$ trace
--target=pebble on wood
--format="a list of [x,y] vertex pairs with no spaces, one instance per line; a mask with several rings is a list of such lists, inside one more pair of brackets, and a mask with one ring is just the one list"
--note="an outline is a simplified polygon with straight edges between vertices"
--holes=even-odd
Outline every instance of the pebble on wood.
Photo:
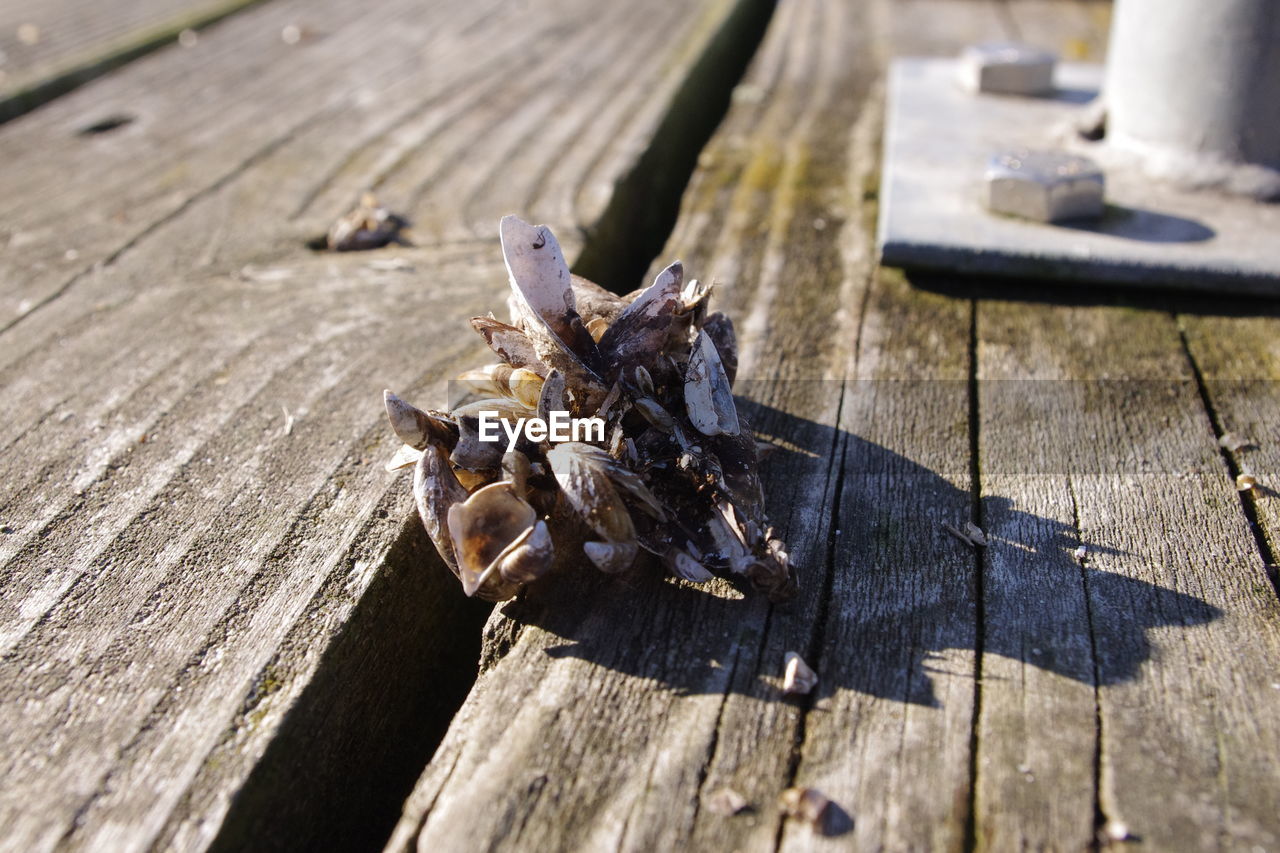
[[779,799],[780,806],[788,817],[807,823],[816,834],[827,836],[841,835],[851,827],[852,821],[842,808],[818,789],[809,787],[794,787],[783,791]]
[[816,674],[801,657],[797,652],[790,651],[785,654],[785,665],[783,691],[789,695],[802,695],[810,693],[817,684],[818,678]]
[[749,808],[749,803],[740,793],[731,788],[723,787],[710,794],[707,800],[707,809],[716,814],[731,816],[743,812]]

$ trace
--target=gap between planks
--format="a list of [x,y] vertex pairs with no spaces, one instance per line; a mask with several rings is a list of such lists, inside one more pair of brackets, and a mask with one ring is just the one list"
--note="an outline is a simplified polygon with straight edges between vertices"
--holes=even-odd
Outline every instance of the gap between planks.
[[[375,477],[381,486],[370,487],[367,474],[350,470],[366,452],[353,448],[342,451],[343,441],[337,442],[339,457],[314,459],[322,476],[316,482],[314,471],[298,489],[318,488],[309,496],[298,491],[302,503],[283,540],[268,546],[267,569],[257,574],[243,592],[269,598],[273,607],[282,604],[288,588],[282,585],[293,549],[315,551],[315,571],[309,577],[293,579],[319,584],[300,621],[263,665],[257,669],[237,719],[220,737],[171,815],[163,816],[164,825],[158,827],[152,814],[144,828],[122,819],[113,824],[121,831],[159,832],[157,843],[202,846],[212,841],[218,846],[234,847],[249,837],[261,842],[266,837],[298,839],[325,832],[328,840],[351,837],[350,811],[359,811],[347,787],[357,780],[386,770],[361,754],[355,762],[342,749],[362,750],[363,746],[383,751],[405,741],[394,730],[363,725],[361,710],[367,703],[404,702],[414,685],[431,680],[405,666],[428,657],[436,677],[465,690],[466,679],[454,676],[466,666],[450,656],[458,651],[431,649],[430,632],[420,632],[422,615],[415,606],[459,598],[438,562],[421,547],[425,541],[412,520],[400,522],[407,510],[402,489],[379,474]],[[3,340],[13,346],[13,333],[24,333],[27,345],[42,333],[96,333],[120,317],[159,312],[181,300],[181,294],[163,288],[153,293],[146,280],[131,281],[145,255],[177,240],[180,245],[191,245],[203,232],[190,221],[244,192],[246,180],[264,169],[274,175],[288,151],[302,147],[336,118],[334,109],[319,109],[309,118],[288,128],[239,161],[210,185],[203,186],[105,255],[105,267],[125,277],[122,300],[119,285],[109,290],[117,301],[105,307],[69,303],[67,299],[48,298],[43,309],[23,316],[42,328],[14,327]],[[677,53],[648,72],[663,76],[644,85],[645,101],[620,124],[604,128],[610,138],[623,134],[622,139],[666,125],[661,114],[674,100],[671,92],[686,85],[708,98],[728,96],[704,81],[690,81],[680,73],[714,44],[726,62],[739,55],[743,63],[754,45],[750,38],[742,39],[745,24],[755,20],[761,26],[758,11],[768,6],[759,2],[715,2],[706,4],[697,16],[670,6],[666,13],[691,17],[694,27],[673,45],[669,37],[662,40],[659,49]],[[261,265],[263,256],[247,245],[239,254],[210,261],[211,270],[195,273],[195,298],[183,303],[194,318],[206,317],[207,308],[239,290],[261,302],[264,294],[274,292],[272,312],[287,303],[287,287],[269,278],[257,279],[253,267],[238,265],[251,258]],[[264,629],[263,613],[237,605],[211,627],[207,643],[192,654],[175,683],[187,696],[211,690],[210,662],[222,659],[226,637]],[[77,809],[73,823],[65,831],[64,840],[72,845],[103,837],[103,819],[136,789],[140,771],[134,766],[112,767],[102,778],[96,792]],[[320,348],[309,348],[285,365],[313,391],[310,406],[325,409],[356,404],[343,389],[346,373],[326,374],[323,365],[327,361]],[[175,693],[165,697],[146,714],[141,729],[123,744],[122,759],[135,760],[161,747],[181,703]],[[457,286],[474,289],[474,295],[451,302],[451,310],[478,311],[465,303],[488,288],[472,285],[472,278],[502,279],[494,264],[481,264],[461,275],[447,263],[435,261],[437,249],[429,247],[406,254],[413,260],[454,278]],[[316,285],[318,301],[325,302],[339,264],[349,274],[358,275],[361,259],[312,256],[298,258],[289,278],[301,273]],[[211,837],[220,827],[203,819],[210,802],[227,797],[222,774],[236,772],[246,753],[264,746],[267,752],[256,760],[250,777],[232,800],[220,836]],[[384,370],[391,363],[395,343],[390,337],[372,351],[352,352],[343,370],[350,373]],[[180,618],[181,610],[170,601],[182,588],[166,582],[139,612],[143,622]],[[209,370],[179,402],[189,408],[213,387],[232,388],[216,381],[230,369],[233,377],[244,368],[233,360],[230,365],[214,361]],[[396,705],[396,725],[421,725],[424,730],[415,734],[413,750],[430,749],[421,739],[432,737],[431,726],[412,705]],[[602,152],[592,157],[589,180],[609,176],[611,185],[622,177],[619,154]],[[437,373],[456,369],[459,353],[441,353],[432,361],[418,362],[413,369],[429,373],[403,384],[423,384]],[[187,425],[167,414],[158,424],[160,439],[143,446],[139,459],[154,454]],[[459,260],[482,251],[497,258],[494,240],[463,243],[440,242],[438,255],[447,257],[453,245]],[[384,445],[386,428],[372,405],[369,420],[376,421],[355,439],[355,445]],[[376,785],[355,784],[358,797],[367,802],[372,794],[382,799],[371,808],[397,808],[400,800]],[[320,540],[308,534],[313,526],[350,515],[337,541]],[[279,325],[270,333],[264,327],[262,336],[245,340],[242,353],[261,352],[262,342],[283,343]],[[72,284],[88,292],[86,301],[102,297],[104,283],[95,277],[75,280],[58,292],[64,294]],[[295,428],[293,441],[317,440],[318,419],[304,417]],[[91,485],[101,491],[109,491],[115,481],[136,482],[136,471],[117,474],[112,470]],[[458,633],[479,637],[475,626],[439,624],[434,626],[448,637]],[[46,525],[65,526],[74,522],[82,502],[74,502],[68,510],[73,514],[51,517]],[[357,739],[341,738],[329,743],[336,717],[342,721],[341,729],[363,731]],[[398,287],[380,280],[381,291],[374,303],[391,305]],[[189,535],[202,552],[214,544],[199,526]],[[308,790],[297,790],[299,756],[304,756],[311,771],[301,775]],[[250,401],[237,405],[247,430],[254,419]],[[197,451],[234,449],[235,441],[229,438],[222,442],[203,445]],[[78,600],[93,593],[91,582],[83,582],[70,589]],[[351,334],[338,328],[333,333],[344,336],[327,345],[355,346]],[[635,157],[654,141],[651,135],[622,156]],[[292,669],[315,667],[298,692],[300,678]],[[178,473],[184,478],[191,476],[193,466],[178,459]],[[52,625],[48,613],[32,627],[41,631]],[[590,200],[579,209],[598,216],[597,202]],[[726,15],[730,9],[754,8],[758,14]],[[148,63],[140,63],[127,71],[142,74],[151,72]],[[254,398],[270,393],[271,385],[250,389]],[[578,195],[589,178],[578,176],[572,194]],[[130,847],[138,840],[116,834],[115,841]],[[570,251],[578,248],[571,228],[565,242]],[[149,342],[134,341],[138,354],[146,355]],[[129,75],[112,79],[111,87],[117,87],[133,78]],[[184,535],[169,543],[170,550],[183,548]],[[348,489],[332,489],[334,479],[348,481]],[[588,135],[599,145],[607,138],[594,131]],[[141,392],[140,406],[156,389],[147,388]],[[683,145],[698,144],[696,137],[685,136]],[[239,268],[240,282],[225,272]],[[216,413],[204,412],[196,420],[209,420]],[[141,516],[128,526],[142,530]],[[459,611],[457,621],[464,624],[470,617]],[[55,603],[62,621],[65,602]],[[305,253],[299,240],[290,251]],[[422,762],[423,756],[410,754],[407,760]],[[262,733],[278,726],[264,743]],[[434,315],[445,316],[438,307],[428,307]],[[229,424],[221,422],[212,425],[216,432]],[[332,552],[316,552],[326,542]],[[332,808],[324,803],[342,803],[346,808]],[[36,340],[33,352],[48,344]],[[279,203],[265,206],[265,212],[279,208]],[[287,778],[293,787],[282,787],[280,781]],[[172,371],[160,370],[154,376],[167,376]],[[157,508],[142,515],[164,514]],[[405,644],[406,635],[421,638]],[[635,61],[653,60],[652,53]],[[274,314],[261,319],[272,324]],[[276,474],[291,474],[287,466]],[[295,326],[306,318],[294,316]],[[590,16],[591,22],[605,19],[600,16]],[[311,662],[322,649],[320,662]],[[234,516],[246,523],[254,518]],[[275,3],[262,10],[269,15]],[[19,433],[17,441],[33,433]],[[301,373],[293,365],[306,365]],[[78,394],[93,387],[91,381]],[[554,220],[564,226],[564,216]],[[471,339],[459,332],[459,340]],[[335,465],[333,476],[325,473]],[[669,150],[681,151],[678,143]],[[278,387],[283,379],[271,380]],[[340,634],[325,633],[340,628]],[[335,174],[346,171],[340,165]]]
[[[907,405],[887,381],[844,389],[854,341],[868,362],[858,375],[871,379],[891,377],[923,341],[892,323],[919,301],[952,320],[942,299],[912,295],[892,276],[868,289],[869,243],[861,201],[863,175],[845,168],[877,147],[874,74],[872,13],[835,3],[805,2],[780,6],[763,48],[703,161],[665,256],[681,255],[688,269],[723,277],[718,306],[738,319],[745,375],[782,380],[739,389],[758,429],[773,430],[812,452],[769,463],[769,502],[809,580],[795,605],[780,609],[659,583],[622,589],[547,587],[545,600],[519,605],[489,623],[494,633],[516,642],[486,655],[491,661],[410,802],[391,847],[455,847],[461,844],[665,849],[678,846],[759,849],[806,844],[806,829],[783,823],[774,800],[788,780],[820,786],[859,814],[858,840],[924,844],[942,837],[965,809],[927,797],[915,772],[934,747],[904,748],[905,759],[871,753],[851,773],[844,748],[854,722],[873,750],[894,748],[874,737],[882,730],[931,731],[961,758],[971,730],[970,680],[945,678],[946,736],[898,712],[894,699],[923,700],[929,679],[912,667],[913,649],[946,648],[952,632],[973,635],[963,604],[939,629],[921,618],[904,627],[862,612],[856,603],[888,599],[887,612],[912,598],[910,584],[895,587],[897,573],[828,572],[828,549],[833,539],[846,568],[869,529],[862,486],[903,484],[892,494],[944,494],[929,516],[970,505],[971,497],[943,480],[966,481],[946,460],[969,439],[945,423],[963,412],[964,373],[939,384],[944,399],[927,423],[947,438],[924,450],[920,435],[871,409],[866,388],[883,389],[882,405]],[[781,702],[762,675],[776,671],[784,650],[813,648],[827,687],[809,715],[803,703]],[[729,821],[700,807],[701,796],[725,784],[738,789],[755,805],[755,814]],[[972,554],[943,539],[946,566],[970,565],[948,589],[971,581]],[[967,796],[967,760],[948,761],[946,779]],[[811,619],[826,598],[831,616],[820,638]],[[885,552],[883,564],[915,566],[922,557]],[[888,327],[901,334],[901,350],[882,346]],[[862,130],[856,155],[846,148],[854,125]],[[852,680],[877,696],[837,689]],[[928,471],[907,457],[914,450],[935,467]],[[858,305],[878,319],[864,331]],[[917,816],[910,825],[892,817],[899,809]],[[907,507],[895,501],[889,524]],[[876,649],[850,659],[848,648]]]
[[[861,304],[867,306],[859,322],[858,341],[858,352],[876,353],[876,346],[871,343],[864,344],[863,321],[869,312],[874,315],[880,312],[878,323],[884,324],[883,311],[910,304],[916,310],[930,306],[947,316],[946,337],[956,348],[956,355],[967,350],[967,358],[958,358],[955,363],[963,365],[965,373],[961,383],[968,385],[967,394],[956,396],[961,405],[950,404],[948,410],[965,413],[969,429],[963,440],[970,450],[965,457],[968,482],[963,494],[963,506],[972,516],[1012,531],[1017,525],[1027,525],[1028,533],[1034,533],[1032,528],[1037,526],[1050,531],[1053,548],[1060,547],[1059,537],[1067,536],[1077,544],[1082,538],[1086,528],[1097,531],[1099,527],[1096,502],[1097,486],[1089,486],[1094,492],[1089,501],[1096,504],[1092,507],[1077,498],[1072,480],[1065,481],[1066,491],[1060,496],[1054,494],[1053,499],[1061,498],[1064,517],[1061,530],[1054,526],[1059,523],[1051,516],[1038,519],[1030,519],[1013,514],[1005,507],[996,505],[992,517],[986,514],[986,501],[1002,494],[998,469],[984,470],[984,457],[979,455],[982,441],[986,440],[983,435],[983,424],[999,422],[988,419],[986,409],[978,404],[984,393],[990,393],[993,386],[988,385],[988,377],[981,376],[979,372],[983,359],[979,357],[980,343],[986,342],[986,333],[977,318],[980,312],[1002,309],[997,301],[988,297],[977,298],[972,296],[963,297],[963,311],[955,310],[956,306],[947,307],[947,299],[939,305],[927,295],[905,293],[900,282],[895,282],[892,275],[883,273],[863,297]],[[1089,571],[1072,563],[1067,578],[1067,585],[1074,588],[1076,600],[1073,604],[1081,618],[1081,625],[1076,627],[1078,632],[1073,640],[1083,638],[1089,646],[1083,657],[1082,675],[1077,681],[1080,689],[1072,688],[1079,699],[1081,743],[1086,747],[1081,754],[1082,763],[1083,795],[1076,804],[1073,790],[1072,802],[1059,814],[1053,814],[1052,803],[1047,804],[1050,816],[1046,825],[1030,825],[1025,834],[1028,844],[1050,845],[1058,843],[1088,847],[1096,844],[1095,833],[1096,825],[1110,813],[1114,817],[1118,806],[1120,814],[1142,813],[1142,803],[1130,804],[1113,801],[1117,783],[1115,756],[1102,754],[1102,745],[1106,737],[1110,742],[1123,745],[1125,731],[1133,728],[1134,720],[1122,713],[1117,713],[1115,705],[1110,698],[1117,688],[1108,683],[1103,694],[1104,680],[1114,677],[1116,663],[1112,662],[1112,669],[1104,677],[1100,661],[1098,615],[1094,609],[1097,602],[1113,598],[1117,587],[1116,572],[1098,572],[1099,581],[1095,582]],[[1000,798],[980,794],[978,788],[980,783],[996,781],[1003,783],[1021,784],[1027,782],[1019,765],[995,765],[984,768],[979,762],[981,752],[994,749],[1007,734],[996,729],[983,738],[977,736],[985,722],[993,719],[990,713],[998,709],[1000,692],[1009,693],[1001,684],[1001,679],[985,681],[977,680],[968,687],[973,705],[966,708],[963,702],[956,702],[954,693],[949,695],[945,704],[949,707],[958,706],[960,711],[966,712],[963,728],[952,726],[954,730],[962,732],[972,752],[961,751],[965,759],[963,774],[948,774],[947,780],[956,783],[956,791],[963,795],[963,801],[950,822],[951,836],[931,836],[928,840],[938,846],[998,847],[1012,842],[1004,832],[1008,828],[991,809],[1000,807]],[[672,831],[680,841],[687,842],[692,838],[695,845],[699,839],[705,841],[713,837],[723,844],[731,841],[744,842],[743,847],[776,847],[779,843],[803,845],[804,841],[801,835],[793,833],[786,825],[773,822],[775,818],[767,801],[763,804],[764,814],[760,815],[768,831],[763,835],[769,839],[767,843],[743,821],[719,830],[730,835],[713,835],[704,825],[703,814],[695,802],[690,816],[686,821],[684,814],[667,816],[667,820],[679,825],[675,828],[652,826],[650,820],[652,807],[646,802],[650,788],[670,791],[663,785],[670,785],[673,768],[663,767],[655,760],[649,760],[641,767],[635,768],[635,773],[645,780],[645,790],[634,797],[635,803],[632,808],[624,808],[619,817],[617,804],[610,802],[595,802],[585,807],[598,822],[595,835],[588,836],[595,843],[615,843],[620,846],[639,847],[660,838],[670,841]],[[706,742],[688,743],[682,740],[668,745],[674,751],[689,749],[691,754],[703,754],[709,757],[710,767],[703,766],[698,773],[695,790],[702,793],[727,780],[734,780],[745,789],[760,790],[757,780],[747,781],[743,779],[743,770],[757,776],[767,773],[766,765],[772,769],[772,758],[765,754],[773,750],[776,744],[754,743],[756,763],[746,768],[731,766],[735,755],[743,754],[745,738],[740,734],[740,727],[750,726],[752,718],[758,718],[761,712],[758,705],[753,706],[755,710],[744,712],[738,690],[728,689],[716,704],[713,715],[708,708],[705,717],[710,729]],[[471,784],[486,785],[495,803],[503,803],[503,797],[510,794],[492,781],[483,783],[474,781],[475,766],[470,767],[466,779],[459,779],[457,771],[461,757],[467,754],[456,745],[451,748],[446,745],[446,752],[443,758],[447,765],[447,771],[435,776],[429,767],[419,792],[409,804],[406,815],[393,846],[407,845],[415,840],[424,844],[448,844],[448,831],[453,821],[447,799],[459,796],[458,788]],[[986,614],[986,602],[990,597],[1002,592],[1008,585],[1008,577],[1001,577],[985,557],[964,552],[963,557],[969,564],[973,577],[964,579],[972,584],[970,604],[975,610],[973,623],[981,632],[981,636],[972,638],[975,655],[973,671],[977,672],[987,658],[993,661],[1010,658],[1020,661],[1023,652],[1003,644],[1003,640],[998,635],[997,624],[990,624]],[[798,781],[811,780],[826,784],[827,780],[841,779],[842,775],[821,767],[822,760],[806,759],[803,752],[810,750],[817,754],[814,758],[821,758],[821,740],[816,736],[809,738],[809,727],[812,721],[815,732],[823,722],[823,718],[837,716],[830,708],[823,707],[806,712],[798,719],[782,715],[782,720],[768,713],[767,728],[781,723],[785,731],[792,733],[785,750],[786,760],[780,763],[779,772],[781,778]],[[752,167],[759,163],[766,163],[775,168],[779,159],[786,163],[785,158],[772,158],[765,156],[734,173],[734,177],[726,181],[726,186],[736,186],[734,190],[719,192],[713,183],[722,176],[717,175],[716,149],[714,145],[708,152],[711,164],[704,167],[700,183],[695,183],[686,197],[687,205],[690,198],[696,198],[701,187],[717,203],[704,207],[698,204],[686,209],[681,225],[691,230],[689,222],[700,222],[707,234],[716,234],[720,226],[720,219],[729,221],[741,228],[741,223],[733,223],[734,205],[731,200],[746,195],[754,173]],[[556,634],[565,630],[565,626],[538,621],[536,616],[532,624],[521,630],[513,631],[503,627],[497,627],[511,641],[501,649],[492,649],[487,652],[489,663],[485,670],[494,678],[505,677],[510,679],[519,677],[510,673],[523,670],[542,672],[547,666],[546,661],[539,658],[537,652],[541,650],[549,653],[555,646],[548,646],[547,633]],[[896,808],[892,803],[886,804],[885,800],[896,800],[896,792],[886,793],[885,787],[877,786],[876,797],[879,802],[874,802],[855,793],[848,795],[847,802],[854,802],[863,807],[858,814],[863,827],[873,827],[866,839],[869,843],[887,843],[885,838],[894,838],[896,842],[903,842],[903,836],[894,833],[928,832],[931,828],[927,819],[921,816],[937,804],[924,800],[921,804],[924,808],[915,809],[916,803],[901,807],[900,811],[910,815],[915,827],[904,821],[886,817],[883,812]],[[748,263],[753,273],[756,269],[759,240],[753,240],[750,228],[735,232],[726,227],[720,236],[726,251],[736,249],[741,257],[737,259],[720,255],[713,256],[730,270],[730,279]],[[531,802],[523,804],[518,816],[513,816],[514,823],[504,823],[503,828],[516,835],[501,835],[496,837],[510,843],[517,843],[521,839],[538,838],[546,840],[550,828],[539,825],[547,819],[539,816],[546,807],[535,797]],[[483,694],[486,685],[478,685],[476,694],[469,700],[468,707],[476,706],[454,723],[460,739],[469,731],[474,734],[483,732],[481,724],[486,702],[495,702],[505,708],[517,707],[521,694],[518,682],[501,701]],[[1181,610],[1180,618],[1186,619],[1185,629],[1189,630],[1214,618],[1218,609],[1175,590],[1167,590],[1155,595],[1157,605],[1162,603]],[[560,788],[548,790],[546,786],[556,784],[545,772],[539,777],[537,793],[539,797],[549,796],[562,805],[567,801],[573,801],[575,795]],[[753,643],[757,659],[767,652],[777,651],[775,646],[767,640],[775,628],[772,612],[753,616],[762,616],[765,641]],[[743,331],[743,340],[753,342],[746,354],[758,359],[758,349],[763,331],[758,324],[747,322]],[[512,727],[499,737],[507,748],[518,750],[525,746],[528,733],[519,733],[516,721],[512,721]],[[751,98],[756,96],[749,81],[735,107],[739,117],[752,114]],[[740,683],[743,674],[750,676],[750,669],[739,670],[740,662],[749,666],[750,661],[742,659],[740,651],[735,650],[731,674],[727,676],[729,683]],[[1188,791],[1204,780],[1169,780],[1168,790],[1180,796],[1186,796]],[[1228,529],[1221,542],[1238,558],[1238,547],[1243,540],[1238,534],[1242,531]],[[796,9],[800,4],[790,4],[785,15],[780,15],[775,24],[775,32],[786,26],[795,26]],[[1066,312],[1059,308],[1050,306],[1039,310],[1033,308],[1025,312],[1028,316],[1053,319]],[[1127,761],[1126,771],[1137,774],[1132,778],[1140,778],[1151,769],[1139,764],[1135,765],[1132,756],[1121,755],[1122,765]],[[561,685],[557,688],[576,698],[569,703],[578,707],[592,691],[591,685],[583,685],[583,693],[577,694],[569,687]],[[585,753],[593,762],[600,757],[592,754],[591,731],[577,732],[579,738],[587,739],[586,745],[576,745],[575,749]],[[1248,803],[1240,801],[1235,803],[1219,802],[1220,816],[1241,805],[1245,806],[1246,824],[1250,816]],[[1032,485],[1028,480],[1008,493],[1020,496],[1033,505],[1032,494],[1026,490]],[[1219,507],[1207,511],[1198,509],[1200,519],[1212,521],[1220,520]],[[1119,735],[1104,729],[1104,694],[1107,702],[1112,726],[1117,728]],[[960,16],[978,9],[991,9],[990,5],[968,4],[954,13]],[[955,9],[959,4],[920,4],[901,4],[907,6],[915,5],[917,9],[932,8],[935,12],[948,5]],[[1248,610],[1256,605],[1257,601],[1237,600],[1232,605],[1244,608],[1246,619],[1251,618]],[[550,738],[560,734],[560,730],[549,728],[558,721],[549,720],[547,729],[538,730],[542,736]],[[1047,9],[1062,9],[1075,8],[1064,4],[1051,4],[1035,4],[1043,15]],[[1113,314],[1098,312],[1095,318],[1105,329]],[[839,423],[850,420],[844,413],[848,399],[841,395]],[[1194,422],[1198,410],[1193,397],[1190,408],[1182,412]],[[567,840],[575,832],[585,831],[583,827],[562,827],[566,835],[559,840]],[[766,91],[771,91],[784,76],[779,72],[770,78]],[[908,697],[912,688],[913,670],[909,663],[906,669]],[[1036,800],[1034,794],[1028,810],[1011,813],[1014,817],[1032,814]],[[1165,838],[1155,829],[1148,829],[1148,839],[1158,842]],[[999,431],[994,430],[990,433],[992,440],[1008,442],[1008,431],[1002,437]],[[988,708],[981,701],[987,688],[991,690],[992,707]],[[1105,777],[1109,786],[1105,810],[1101,781]],[[772,295],[765,289],[758,300],[768,306],[772,305],[768,298]],[[477,828],[472,824],[474,831],[487,832],[487,821],[483,815],[478,818],[484,826]],[[575,631],[567,635],[581,639],[584,635],[590,636],[591,631]],[[910,714],[903,714],[902,732],[908,731]],[[985,641],[988,633],[1000,641],[988,648]],[[871,307],[867,301],[873,292],[881,302]],[[1151,704],[1152,697],[1148,695],[1140,698],[1154,708],[1159,709],[1159,702]],[[831,519],[831,524],[825,528],[828,532],[838,529],[839,522]],[[1164,346],[1164,356],[1176,352],[1177,346]],[[1209,481],[1205,485],[1220,492],[1222,484]],[[1210,644],[1211,655],[1220,656],[1222,649]],[[678,228],[673,240],[688,239]],[[922,313],[916,322],[925,322],[934,318]],[[1108,626],[1114,624],[1116,613],[1108,613]],[[859,714],[846,714],[843,719],[858,720]],[[590,774],[590,770],[585,763],[579,763],[582,772]],[[589,799],[596,795],[590,792],[581,792],[582,797]],[[1065,337],[1050,335],[1047,340],[1060,341]],[[793,733],[801,729],[806,735],[797,739]],[[1053,799],[1054,792],[1051,788],[1042,795]],[[1204,729],[1193,729],[1196,737],[1203,736]],[[489,685],[488,689],[497,694],[503,689]],[[801,746],[801,758],[796,759],[796,744]],[[883,331],[877,328],[868,332],[868,337]],[[616,822],[620,828],[616,836],[611,826]],[[990,572],[992,590],[988,589],[986,580]],[[1085,510],[1092,510],[1094,518],[1086,518]],[[819,655],[818,659],[825,662],[831,659],[826,655]],[[758,62],[771,59],[767,51]],[[946,828],[948,821],[937,821],[938,826]],[[565,815],[564,820],[573,824],[572,815]],[[1024,654],[1033,654],[1038,651],[1029,647]],[[977,617],[976,610],[980,607],[983,611],[983,617]],[[595,676],[607,683],[610,676]],[[1186,703],[1187,696],[1176,696],[1182,703]],[[690,264],[686,261],[690,268],[698,268],[697,262]],[[1002,619],[1010,615],[1005,611],[999,614]],[[1025,348],[1027,341],[1020,341],[1018,345]],[[945,465],[940,464],[937,470],[947,470]],[[1114,654],[1114,650],[1108,645],[1107,653]],[[964,477],[957,477],[956,482],[964,482]],[[497,771],[490,767],[480,772]],[[826,472],[830,476],[831,466],[827,465]],[[1088,320],[1088,311],[1080,315]],[[999,412],[999,407],[992,407],[992,412]],[[842,796],[848,787],[839,789]],[[820,598],[830,600],[824,592]],[[1145,635],[1138,640],[1146,644]],[[764,65],[776,72],[777,67]],[[896,26],[902,26],[900,15]],[[692,700],[686,700],[686,705],[692,706]],[[762,216],[761,221],[768,221],[768,216]],[[758,173],[765,173],[765,168],[761,167]],[[663,778],[658,771],[669,774]],[[900,305],[894,306],[894,300],[899,300]],[[755,725],[765,725],[756,719]],[[1244,779],[1249,779],[1246,767]],[[848,782],[833,782],[839,786]],[[654,637],[664,636],[656,631]],[[430,825],[433,820],[437,822],[436,827]],[[927,36],[927,27],[921,30]],[[705,257],[708,251],[699,251]],[[850,774],[844,773],[843,778],[847,779]],[[884,358],[883,352],[875,357]],[[572,607],[566,603],[560,603],[565,607]],[[993,458],[999,458],[999,454],[993,454]],[[617,690],[626,690],[622,685]],[[856,494],[856,490],[851,490],[850,494]],[[964,825],[968,821],[967,833]],[[825,543],[830,537],[823,537]],[[1135,585],[1133,589],[1143,589]],[[1034,28],[1027,27],[1030,33]],[[952,49],[959,45],[951,44]],[[870,599],[861,597],[864,602]],[[613,605],[605,604],[606,609]],[[1151,627],[1160,627],[1159,623]],[[1034,671],[1034,667],[1025,667]],[[914,655],[913,647],[910,657]],[[951,38],[956,38],[953,32]]]

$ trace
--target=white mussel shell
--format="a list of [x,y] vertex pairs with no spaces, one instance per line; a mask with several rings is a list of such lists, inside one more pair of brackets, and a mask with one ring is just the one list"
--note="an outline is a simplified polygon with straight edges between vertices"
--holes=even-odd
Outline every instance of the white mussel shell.
[[714,575],[705,567],[689,554],[684,552],[678,552],[672,564],[672,570],[676,576],[694,583],[704,583],[713,579]]
[[597,404],[606,392],[603,382],[589,365],[598,360],[598,349],[577,312],[568,268],[555,237],[546,226],[533,226],[513,216],[505,216],[500,225],[503,250],[510,280],[513,317],[523,329],[541,362],[563,373],[570,379],[574,390]]
[[444,418],[424,412],[408,403],[389,390],[384,390],[384,403],[390,424],[397,435],[403,442],[413,448],[421,450],[433,443],[451,447],[457,436],[457,429],[455,425]]
[[623,543],[590,541],[583,544],[584,552],[592,562],[602,571],[608,573],[616,573],[624,571],[632,565],[638,553],[638,545],[634,542],[627,542]]
[[818,676],[796,652],[790,651],[784,655],[784,680],[783,689],[785,693],[795,695],[809,694],[818,683]]
[[708,436],[723,434],[738,435],[740,428],[729,382],[715,346],[706,332],[700,332],[689,360],[684,389],[685,402],[690,420],[701,433]]
[[571,274],[557,240],[547,226],[534,226],[514,216],[503,216],[500,226],[503,253],[521,321],[527,319],[526,311],[530,311],[567,345],[571,343],[573,334],[568,325],[570,313],[576,316],[576,302],[571,283]]
[[735,382],[738,363],[738,354],[735,331],[731,319],[725,314],[717,312],[708,316],[703,324],[702,329],[711,340],[715,347],[730,386]]
[[679,306],[683,276],[683,266],[677,261],[659,273],[654,282],[639,295],[606,330],[600,340],[600,349],[604,357],[616,365],[652,363],[663,350],[670,330],[673,316]]

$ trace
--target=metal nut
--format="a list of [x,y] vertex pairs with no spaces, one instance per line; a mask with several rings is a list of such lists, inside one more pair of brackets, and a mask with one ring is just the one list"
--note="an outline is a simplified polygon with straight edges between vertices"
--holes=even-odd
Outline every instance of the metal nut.
[[967,47],[962,53],[959,62],[959,76],[962,87],[970,92],[1022,95],[1042,95],[1053,91],[1054,69],[1057,57],[1049,52],[1029,45],[1014,43],[986,43]]
[[1105,182],[1101,168],[1088,158],[1059,151],[1022,151],[1000,152],[990,159],[985,175],[987,207],[994,212],[1041,222],[1058,222],[1081,219],[1097,219],[1105,210],[1104,194]]

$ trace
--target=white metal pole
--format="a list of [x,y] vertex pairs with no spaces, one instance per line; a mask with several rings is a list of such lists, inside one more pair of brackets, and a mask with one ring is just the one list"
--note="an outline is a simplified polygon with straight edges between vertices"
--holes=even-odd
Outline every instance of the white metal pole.
[[1150,173],[1195,185],[1210,185],[1259,197],[1280,197],[1280,0],[1117,0],[1114,10],[1105,87],[1108,144],[1139,153]]

